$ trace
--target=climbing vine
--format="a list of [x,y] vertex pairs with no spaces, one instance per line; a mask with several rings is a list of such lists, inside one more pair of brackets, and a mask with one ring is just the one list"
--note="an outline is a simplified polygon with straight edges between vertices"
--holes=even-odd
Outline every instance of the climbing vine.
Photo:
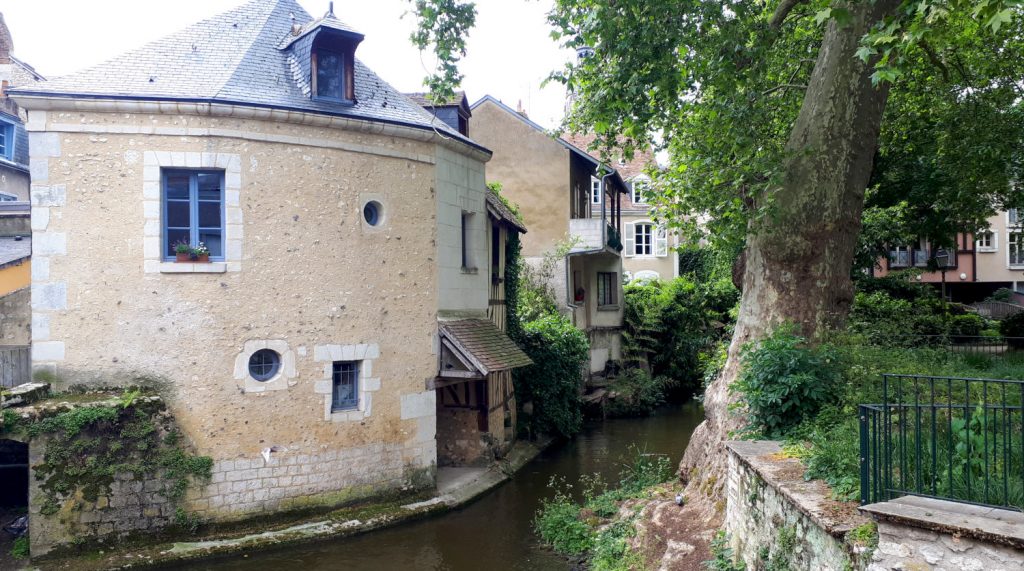
[[54,515],[68,499],[80,499],[93,503],[111,492],[111,486],[119,475],[129,475],[136,480],[161,479],[165,485],[157,492],[176,505],[181,502],[193,480],[210,480],[213,462],[210,457],[193,455],[182,447],[181,437],[160,398],[143,396],[137,391],[128,391],[119,400],[90,403],[29,420],[5,410],[1,433],[19,433],[44,443],[43,462],[34,466],[34,474],[44,494],[40,512],[44,515]]

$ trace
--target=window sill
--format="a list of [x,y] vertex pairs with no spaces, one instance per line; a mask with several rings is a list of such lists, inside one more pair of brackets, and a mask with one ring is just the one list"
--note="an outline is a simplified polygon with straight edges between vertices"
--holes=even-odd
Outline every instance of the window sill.
[[330,420],[333,422],[361,422],[367,419],[363,411],[356,409],[351,410],[346,410],[332,411],[330,415]]
[[979,247],[975,250],[980,253],[994,253],[998,251],[998,249],[994,247]]
[[597,308],[598,311],[618,311],[621,307],[617,304],[613,305],[599,305]]
[[466,267],[462,267],[461,269],[461,273],[466,274],[476,275],[478,273],[478,269],[474,267],[472,268]]
[[160,273],[172,274],[191,273],[198,273],[215,274],[226,273],[227,269],[227,262],[193,263],[162,262],[159,268]]

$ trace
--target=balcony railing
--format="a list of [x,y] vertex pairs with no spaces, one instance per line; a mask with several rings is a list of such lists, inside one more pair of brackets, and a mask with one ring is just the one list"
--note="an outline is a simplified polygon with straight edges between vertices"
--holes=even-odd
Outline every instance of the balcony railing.
[[883,375],[879,402],[859,406],[861,500],[863,504],[886,501],[906,494],[1001,508],[1024,509],[1024,381],[896,375]]

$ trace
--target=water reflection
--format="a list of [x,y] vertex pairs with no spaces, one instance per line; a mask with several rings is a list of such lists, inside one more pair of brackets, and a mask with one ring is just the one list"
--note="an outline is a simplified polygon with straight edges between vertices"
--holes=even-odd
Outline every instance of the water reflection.
[[669,455],[674,466],[678,462],[693,430],[703,417],[696,403],[663,407],[651,418],[588,422],[583,433],[572,442],[547,451],[517,474],[512,480],[469,506],[437,517],[359,536],[256,554],[243,558],[189,564],[182,568],[224,571],[239,569],[257,570],[301,569],[305,571],[336,570],[417,570],[474,571],[482,569],[519,571],[567,570],[566,560],[540,547],[532,531],[532,519],[541,500],[551,495],[548,483],[553,476],[561,476],[571,483],[584,474],[599,473],[607,481],[615,482],[632,445],[649,452]]

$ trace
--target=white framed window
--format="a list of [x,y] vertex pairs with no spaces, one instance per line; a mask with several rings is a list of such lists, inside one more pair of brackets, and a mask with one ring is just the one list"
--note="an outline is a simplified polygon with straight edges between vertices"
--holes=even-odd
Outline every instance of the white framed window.
[[640,221],[642,222],[629,223],[625,225],[626,242],[624,248],[627,257],[663,257],[668,255],[667,238],[667,232],[666,228],[649,221]]
[[324,420],[332,422],[361,422],[372,416],[373,394],[381,388],[381,378],[373,376],[373,362],[380,357],[380,349],[376,343],[346,345],[335,344],[327,345],[318,345],[314,347],[314,361],[323,363],[323,377],[314,383],[314,393],[322,395],[324,402]]
[[631,184],[631,201],[635,204],[646,204],[647,200],[645,195],[650,189],[650,179],[643,176],[639,176],[634,178]]
[[976,250],[980,252],[993,252],[998,249],[997,240],[997,234],[991,231],[984,231],[978,233],[976,236]]
[[1011,268],[1024,268],[1024,232],[1018,231],[1009,231],[1007,240],[1008,250],[1008,266]]
[[597,205],[601,204],[602,200],[601,183],[601,179],[592,176],[591,181],[591,185],[590,200],[591,204]]
[[654,228],[653,224],[645,223],[639,223],[634,225],[634,256],[649,256],[653,255],[653,248]]
[[1007,210],[1007,226],[1018,226],[1022,224],[1019,217],[1018,209],[1012,208]]
[[907,246],[894,246],[889,253],[889,266],[892,268],[909,267],[911,263],[911,249]]

